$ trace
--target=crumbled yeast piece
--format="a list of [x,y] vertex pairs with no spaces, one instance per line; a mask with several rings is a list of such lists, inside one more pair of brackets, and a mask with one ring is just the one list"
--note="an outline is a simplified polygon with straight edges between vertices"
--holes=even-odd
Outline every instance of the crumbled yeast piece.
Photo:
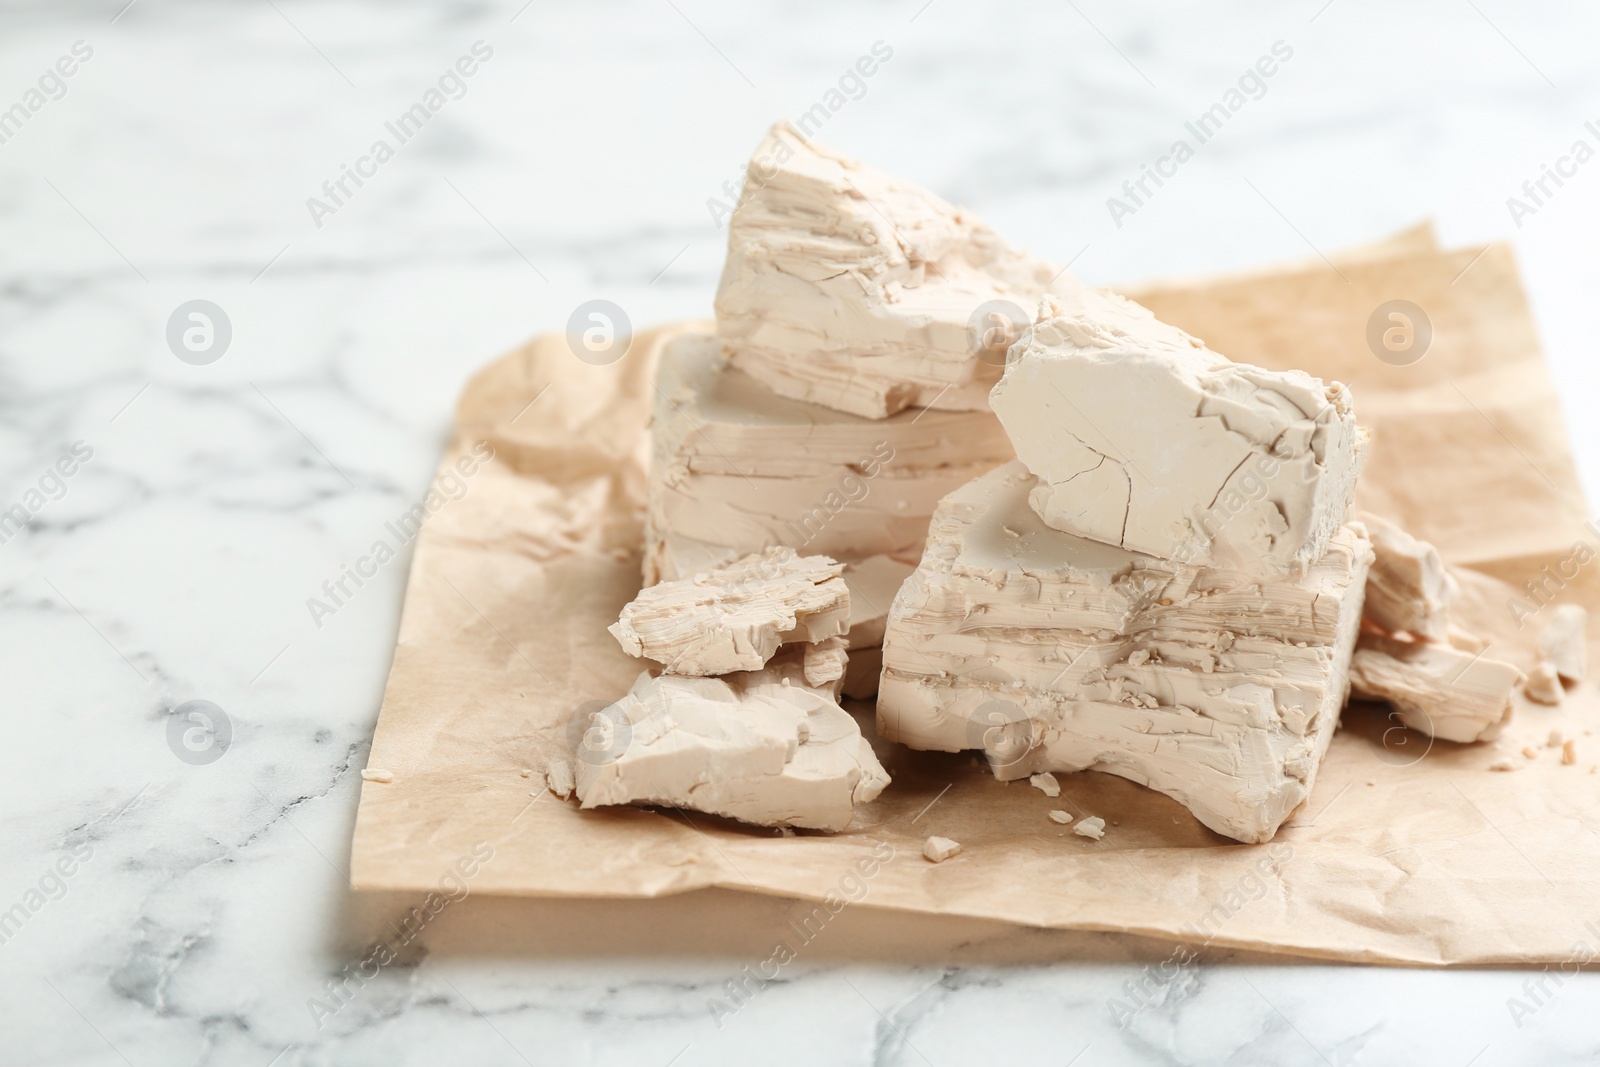
[[1150,555],[1272,579],[1301,576],[1319,560],[1349,511],[1363,448],[1348,390],[1340,383],[1327,384],[1301,371],[1272,371],[1230,361],[1124,298],[1085,289],[1061,299],[1045,298],[1037,321],[1009,351],[1005,374],[990,399],[1023,464],[1039,479],[1030,501],[1045,523],[1059,530]]
[[1432,640],[1448,640],[1450,624],[1450,607],[1459,596],[1459,587],[1432,544],[1417,539],[1393,524],[1373,514],[1361,513],[1358,518],[1366,528],[1374,548],[1375,560],[1369,573],[1363,612],[1368,622],[1389,634],[1404,633]]
[[547,785],[551,793],[563,799],[570,797],[575,790],[575,775],[571,762],[565,759],[558,758],[552,760],[547,764],[545,774]]
[[835,636],[818,642],[802,644],[802,665],[805,683],[813,688],[824,688],[843,679],[847,666],[847,655],[844,638]]
[[1065,825],[1072,821],[1073,816],[1064,810],[1056,809],[1048,812],[1048,816],[1054,823]]
[[878,706],[879,736],[922,750],[982,750],[997,778],[1092,769],[1114,773],[1174,797],[1211,829],[1240,841],[1267,841],[1309,792],[1340,715],[1370,549],[1356,527],[1346,526],[1301,579],[1269,581],[1135,553],[1051,529],[1027,502],[1037,482],[1018,462],[987,474],[945,498],[934,518],[922,563],[902,587],[890,612]]
[[[785,545],[809,554],[824,554],[851,565],[844,578],[854,586],[858,579],[868,596],[852,609],[865,612],[863,635],[851,635],[851,647],[873,645],[871,603],[883,609],[921,551],[931,513],[942,495],[1015,455],[998,421],[990,410],[950,412],[915,409],[878,421],[779,396],[727,362],[714,336],[698,333],[669,342],[660,362],[653,406],[644,572],[646,584],[679,578],[772,546]],[[888,583],[887,596],[873,595]]]
[[1104,837],[1105,827],[1105,820],[1099,817],[1087,817],[1073,827],[1074,834],[1095,840],[1099,840]]
[[661,662],[670,674],[706,676],[761,669],[784,642],[819,642],[844,634],[850,610],[848,588],[840,577],[843,566],[824,556],[800,557],[790,548],[774,548],[689,577],[648,587],[623,609],[619,620],[609,628],[625,652]]
[[922,852],[925,859],[933,863],[940,863],[959,853],[962,848],[960,843],[949,838],[938,836],[930,836],[925,840]]
[[1560,762],[1564,765],[1572,765],[1577,762],[1576,743],[1574,739],[1568,739],[1562,743],[1562,753]]
[[1541,657],[1552,665],[1561,679],[1576,684],[1582,680],[1586,672],[1586,610],[1579,605],[1563,604],[1551,608],[1551,615],[1541,635],[1538,646]]
[[1512,664],[1479,655],[1470,655],[1444,643],[1403,640],[1369,632],[1362,634],[1349,669],[1353,696],[1391,703],[1405,726],[1437,738],[1463,743],[1496,739],[1513,714],[1513,694],[1523,681],[1522,672]]
[[1046,772],[1030,775],[1029,783],[1050,798],[1060,797],[1061,789],[1059,783],[1053,774]]
[[985,412],[988,390],[999,375],[1006,340],[992,339],[986,349],[971,343],[968,320],[987,302],[1004,301],[1030,311],[1046,291],[1078,284],[1060,268],[1012,249],[983,222],[927,191],[810,142],[788,123],[774,126],[751,160],[743,192],[730,220],[728,253],[715,304],[719,333],[736,363],[777,393],[877,419],[911,406]]
[[1529,699],[1542,704],[1555,706],[1561,703],[1563,696],[1563,691],[1559,675],[1554,665],[1547,661],[1541,661],[1531,671],[1524,686],[1524,693]]
[[[1433,545],[1414,537],[1380,517],[1364,512],[1360,519],[1372,538],[1376,557],[1367,582],[1364,624],[1350,675],[1355,696],[1393,704],[1405,726],[1437,738],[1465,743],[1495,739],[1512,716],[1512,695],[1525,678],[1515,665],[1484,656],[1490,643],[1455,624],[1450,609],[1459,594],[1459,585]],[[1525,692],[1532,700],[1547,692],[1535,678]]]
[[890,780],[852,717],[825,691],[806,686],[798,657],[782,655],[762,670],[712,678],[640,675],[630,692],[608,710],[627,740],[611,758],[580,762],[576,789],[584,809],[616,804],[651,804],[686,808],[768,826],[786,826],[837,831],[848,827],[856,806],[874,800]]

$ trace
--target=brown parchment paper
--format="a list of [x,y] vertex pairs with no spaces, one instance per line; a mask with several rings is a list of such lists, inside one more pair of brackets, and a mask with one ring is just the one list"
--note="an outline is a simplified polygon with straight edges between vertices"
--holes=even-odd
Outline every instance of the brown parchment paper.
[[[1064,775],[1057,801],[1022,783],[996,783],[974,756],[917,753],[875,741],[894,784],[842,834],[785,836],[708,817],[633,808],[586,812],[543,791],[545,762],[567,751],[568,720],[583,703],[616,699],[640,670],[604,630],[637,590],[652,372],[661,344],[693,322],[639,333],[621,363],[595,368],[575,359],[559,334],[542,337],[488,366],[467,385],[441,472],[456,470],[417,540],[397,644],[368,766],[393,778],[364,782],[353,841],[352,880],[356,889],[428,892],[482,841],[496,850],[471,881],[474,893],[632,899],[717,887],[820,901],[863,900],[870,907],[1151,937],[1341,960],[1432,965],[1569,960],[1579,941],[1600,952],[1600,783],[1595,682],[1585,682],[1556,710],[1522,702],[1505,740],[1489,746],[1435,742],[1398,728],[1381,707],[1352,704],[1308,801],[1268,846],[1242,846],[1206,831],[1173,801],[1114,776]],[[1600,536],[1590,531],[1556,399],[1509,247],[1437,252],[1426,226],[1362,250],[1281,270],[1128,289],[1129,294],[1236,360],[1302,369],[1350,384],[1373,439],[1359,499],[1434,543],[1465,572],[1464,622],[1495,642],[1489,653],[1531,667],[1543,611],[1519,624],[1507,601],[1533,578],[1554,598],[1600,605]],[[1434,328],[1428,355],[1406,368],[1380,363],[1364,340],[1372,311],[1397,297],[1422,306]],[[1046,819],[1051,807],[1108,819],[1106,839],[1092,844]],[[935,867],[919,857],[922,840],[935,832],[963,842],[961,855]],[[1553,728],[1577,738],[1578,764],[1567,766],[1545,741]],[[462,476],[458,464],[487,441],[495,457]],[[1489,763],[1510,753],[1521,770],[1491,773]],[[870,737],[870,706],[854,707]]]

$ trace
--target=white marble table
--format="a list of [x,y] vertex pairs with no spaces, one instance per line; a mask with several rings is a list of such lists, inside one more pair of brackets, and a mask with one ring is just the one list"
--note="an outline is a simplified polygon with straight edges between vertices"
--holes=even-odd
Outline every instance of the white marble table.
[[[1303,257],[1435,217],[1449,243],[1515,238],[1593,497],[1600,463],[1593,419],[1600,161],[1586,164],[1532,214],[1514,220],[1505,202],[1600,121],[1593,5],[1441,0],[1402,11],[1368,0],[1133,6],[932,0],[791,5],[652,0],[606,3],[135,0],[11,0],[0,22],[0,511],[21,504],[30,522],[0,545],[0,657],[7,720],[0,829],[0,1062],[8,1064],[750,1064],[1579,1063],[1600,1055],[1598,978],[1544,979],[1543,1007],[1518,1025],[1506,1007],[1540,972],[1377,970],[1214,957],[1165,987],[1155,1006],[1119,1029],[1108,1002],[1165,950],[1149,943],[852,911],[720,1027],[706,1004],[769,946],[794,904],[725,894],[628,905],[468,899],[442,916],[404,958],[321,1014],[311,1002],[411,900],[354,896],[343,887],[356,793],[392,645],[407,561],[389,563],[319,627],[305,606],[428,482],[458,388],[475,366],[597,296],[617,301],[637,323],[708,313],[724,239],[709,207],[772,119],[808,110],[879,40],[894,53],[828,120],[820,138],[936,187],[1094,281],[1114,281]],[[1105,203],[1279,40],[1294,53],[1219,135],[1118,227]],[[173,310],[195,299],[224,309],[232,339],[219,359],[180,361],[165,339]],[[168,708],[211,700],[231,722],[232,747],[208,765],[168,745]],[[461,91],[380,164],[369,146],[481,41]],[[349,165],[368,172],[334,201],[322,189]],[[690,931],[711,906],[722,921],[710,937]],[[82,441],[69,478],[50,473]]]

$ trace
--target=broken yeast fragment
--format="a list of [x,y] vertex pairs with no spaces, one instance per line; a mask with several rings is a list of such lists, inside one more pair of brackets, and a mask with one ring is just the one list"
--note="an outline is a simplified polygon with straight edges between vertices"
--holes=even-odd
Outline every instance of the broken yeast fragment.
[[1464,743],[1496,739],[1513,714],[1512,696],[1524,679],[1521,670],[1509,663],[1461,651],[1437,642],[1407,641],[1368,632],[1362,634],[1349,670],[1353,696],[1387,702],[1394,707],[1404,725],[1432,737]]
[[848,827],[856,806],[875,799],[890,780],[854,721],[826,692],[805,686],[800,668],[789,658],[760,671],[715,678],[640,675],[630,692],[607,712],[626,728],[627,744],[610,758],[579,762],[576,789],[584,809],[617,804],[650,804],[686,808],[767,826],[785,826],[837,831]]
[[940,863],[959,853],[962,849],[961,844],[953,839],[939,836],[930,836],[925,840],[922,852],[925,859],[933,863]]
[[997,777],[1013,781],[1045,771],[1099,770],[1120,775],[1172,796],[1215,831],[1242,841],[1267,841],[1309,792],[1339,717],[1371,549],[1355,526],[1344,527],[1302,578],[1271,582],[1131,552],[1048,528],[1027,502],[1038,481],[1013,462],[952,493],[938,508],[922,563],[893,602],[885,644],[878,707],[879,736],[923,750],[982,749]]
[[1030,502],[1049,526],[1104,543],[1200,566],[1219,567],[1268,578],[1297,577],[1316,563],[1346,519],[1358,473],[1362,442],[1347,389],[1298,371],[1271,371],[1230,361],[1136,304],[1114,295],[1082,289],[1063,299],[1046,298],[1038,320],[1010,350],[1005,375],[991,395],[992,405],[1028,470],[1041,480]]
[[876,419],[912,406],[983,412],[1003,360],[1003,348],[982,351],[969,336],[969,321],[983,304],[1003,300],[1027,315],[1053,283],[1076,285],[1060,268],[1013,249],[980,220],[923,189],[812,143],[786,122],[773,127],[750,162],[743,192],[730,220],[728,252],[716,299],[717,330],[735,363],[777,393]]
[[1104,837],[1105,827],[1105,820],[1099,817],[1087,817],[1072,828],[1074,834],[1095,840],[1099,840]]
[[1029,776],[1029,783],[1050,798],[1060,797],[1061,789],[1059,783],[1053,774],[1046,772],[1042,772]]
[[[933,509],[944,494],[1015,455],[993,413],[910,410],[876,421],[779,396],[727,362],[714,336],[695,334],[675,339],[662,354],[652,418],[645,565],[645,584],[678,578],[765,548],[784,545],[865,568],[879,557],[904,575],[919,556]],[[882,569],[862,577],[870,592],[881,588],[889,573]],[[868,599],[880,605],[878,633],[892,590]]]
[[546,782],[551,793],[563,799],[570,797],[575,789],[575,776],[571,762],[565,759],[558,758],[550,761],[546,768]]
[[1540,656],[1552,665],[1561,679],[1575,684],[1583,679],[1586,672],[1586,640],[1585,629],[1587,612],[1583,607],[1571,604],[1561,604],[1552,608],[1550,618],[1546,623],[1538,644]]
[[835,636],[813,643],[800,644],[803,674],[806,685],[816,688],[826,688],[843,680],[847,667],[847,654],[844,638]]
[[[847,586],[840,577],[843,566],[823,556],[800,557],[790,548],[776,548],[688,577],[648,587],[623,608],[618,622],[608,628],[627,654],[655,659],[674,675],[707,676],[762,668],[784,642],[819,642],[844,634],[850,612]],[[834,679],[843,674],[842,656]]]
[[1364,616],[1368,622],[1389,634],[1403,632],[1432,640],[1449,641],[1450,607],[1459,596],[1459,587],[1432,544],[1419,540],[1393,524],[1370,513],[1361,513],[1358,517],[1367,530],[1374,549],[1375,559],[1368,576]]
[[1558,673],[1555,667],[1547,661],[1541,661],[1530,671],[1524,686],[1524,693],[1529,699],[1542,704],[1554,706],[1561,704],[1564,693]]

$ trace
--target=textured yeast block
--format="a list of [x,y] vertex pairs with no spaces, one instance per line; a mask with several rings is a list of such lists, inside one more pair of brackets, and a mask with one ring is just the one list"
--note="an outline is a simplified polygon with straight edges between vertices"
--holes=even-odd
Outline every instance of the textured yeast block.
[[1014,462],[951,494],[936,513],[923,561],[895,599],[887,629],[878,707],[879,734],[922,750],[982,749],[997,777],[1016,780],[1045,771],[1101,770],[1121,775],[1174,797],[1216,832],[1247,842],[1267,841],[1309,792],[1338,720],[1372,549],[1354,526],[1339,530],[1325,554],[1300,578],[1272,582],[1134,553],[1050,529],[1027,503],[1038,481]]

